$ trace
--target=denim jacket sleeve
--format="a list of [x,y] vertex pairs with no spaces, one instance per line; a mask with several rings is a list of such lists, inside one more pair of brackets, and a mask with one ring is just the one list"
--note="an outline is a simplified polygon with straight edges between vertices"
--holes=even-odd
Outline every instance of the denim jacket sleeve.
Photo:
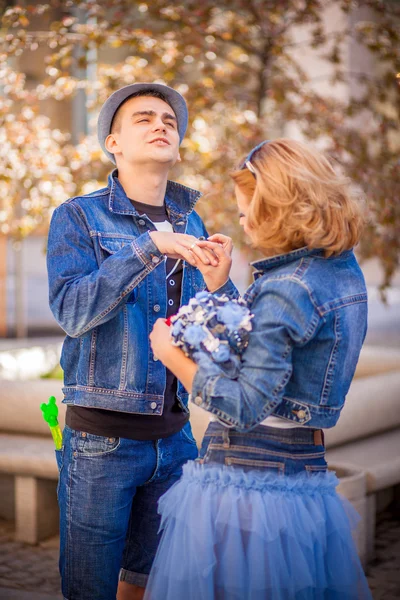
[[245,431],[254,427],[266,418],[282,400],[285,387],[292,373],[292,350],[294,346],[306,344],[314,335],[320,322],[320,317],[309,291],[301,281],[290,277],[264,280],[260,279],[254,287],[253,301],[249,303],[249,308],[254,315],[253,326],[248,345],[242,356],[239,373],[235,378],[230,378],[224,374],[218,366],[210,360],[205,359],[200,363],[193,382],[192,398],[196,404],[217,416],[220,421],[226,425]]
[[234,284],[231,280],[232,279],[228,279],[222,286],[212,293],[218,296],[221,295],[225,295],[231,299],[238,299],[240,296],[239,292]]
[[155,245],[147,232],[109,257],[99,266],[90,234],[83,217],[75,205],[70,202],[62,205],[55,210],[50,226],[48,241],[47,260],[49,287],[49,303],[55,319],[70,337],[79,337],[94,327],[112,319],[125,303],[130,293],[148,273],[162,263],[164,258]]

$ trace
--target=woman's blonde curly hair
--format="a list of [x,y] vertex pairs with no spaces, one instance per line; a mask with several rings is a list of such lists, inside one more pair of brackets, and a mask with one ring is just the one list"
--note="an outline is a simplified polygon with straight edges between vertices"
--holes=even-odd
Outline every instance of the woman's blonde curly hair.
[[353,247],[359,241],[364,221],[363,205],[352,189],[350,179],[336,173],[330,162],[321,153],[298,141],[282,138],[263,144],[250,160],[255,172],[255,177],[247,167],[234,171],[231,176],[235,184],[248,198],[250,203],[247,215],[247,228],[253,245],[269,256],[288,252],[303,247],[325,250],[325,257],[338,254]]

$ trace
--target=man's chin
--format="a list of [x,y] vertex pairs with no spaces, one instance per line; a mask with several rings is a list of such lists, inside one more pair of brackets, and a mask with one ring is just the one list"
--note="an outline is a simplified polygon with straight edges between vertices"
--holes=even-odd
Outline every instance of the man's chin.
[[154,151],[143,153],[139,155],[136,152],[134,156],[126,156],[125,161],[124,161],[132,166],[137,165],[142,165],[142,166],[158,164],[161,166],[168,166],[172,167],[177,162],[178,158],[177,156],[172,154],[172,152],[167,152],[163,148],[159,149],[154,149]]
[[153,161],[157,163],[164,164],[170,164],[171,166],[175,164],[178,158],[167,148],[158,147],[160,148],[154,148],[154,151],[150,152],[147,156],[148,159],[147,163]]

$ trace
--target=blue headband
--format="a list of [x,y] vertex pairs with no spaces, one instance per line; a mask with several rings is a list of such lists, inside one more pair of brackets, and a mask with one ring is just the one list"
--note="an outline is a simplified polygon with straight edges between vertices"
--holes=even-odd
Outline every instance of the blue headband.
[[240,169],[248,168],[251,173],[252,173],[254,177],[256,177],[256,173],[252,164],[251,165],[251,160],[256,152],[263,146],[271,141],[269,140],[265,140],[262,142],[254,147],[246,157],[241,166]]

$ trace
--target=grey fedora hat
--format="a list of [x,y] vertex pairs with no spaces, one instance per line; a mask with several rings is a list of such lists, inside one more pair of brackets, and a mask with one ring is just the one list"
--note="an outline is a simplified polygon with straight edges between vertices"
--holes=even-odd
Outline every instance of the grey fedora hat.
[[112,122],[115,114],[121,104],[130,96],[138,92],[155,90],[163,94],[167,101],[174,110],[177,120],[177,126],[181,143],[188,127],[188,110],[186,102],[182,95],[172,88],[163,84],[153,83],[135,83],[124,87],[116,91],[110,95],[101,108],[98,120],[97,129],[99,142],[102,149],[107,156],[114,164],[116,163],[114,155],[109,152],[105,146],[105,141],[110,132]]

